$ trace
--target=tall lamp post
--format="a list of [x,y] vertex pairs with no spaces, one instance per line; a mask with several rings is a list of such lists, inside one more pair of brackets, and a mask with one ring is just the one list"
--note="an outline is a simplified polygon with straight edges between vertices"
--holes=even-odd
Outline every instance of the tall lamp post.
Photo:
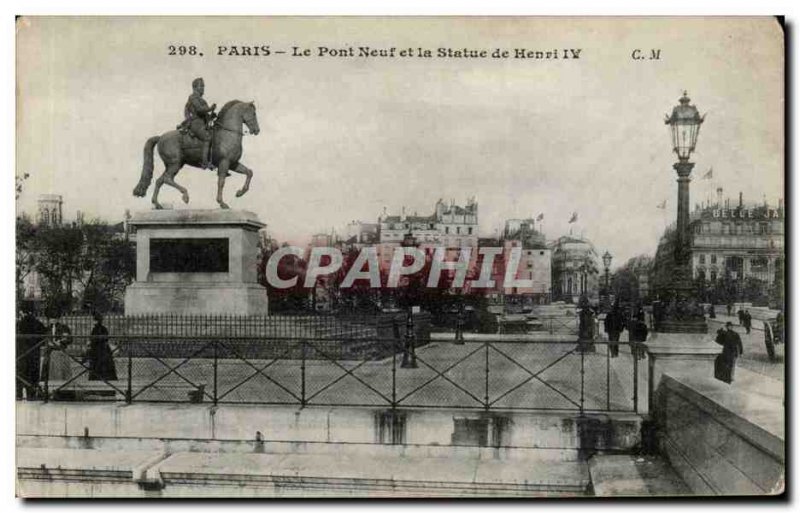
[[607,251],[603,254],[602,259],[604,267],[605,277],[605,291],[606,301],[608,301],[610,297],[609,278],[609,270],[612,260],[612,255]]
[[[414,331],[413,308],[414,295],[411,289],[411,282],[406,285],[404,294],[406,306],[406,325],[405,330],[403,355],[401,364],[401,368],[417,368],[417,362],[415,348],[416,344]],[[404,247],[416,247],[416,240],[411,231],[405,235],[401,245]]]
[[665,124],[669,125],[673,149],[679,160],[672,166],[677,173],[678,191],[676,232],[674,252],[674,270],[668,292],[668,303],[660,305],[656,320],[656,332],[707,333],[707,327],[702,310],[693,298],[690,262],[690,240],[689,227],[690,195],[689,188],[691,172],[695,164],[688,161],[695,150],[701,124],[705,119],[691,102],[685,90],[677,105],[673,109],[671,115],[666,117]]

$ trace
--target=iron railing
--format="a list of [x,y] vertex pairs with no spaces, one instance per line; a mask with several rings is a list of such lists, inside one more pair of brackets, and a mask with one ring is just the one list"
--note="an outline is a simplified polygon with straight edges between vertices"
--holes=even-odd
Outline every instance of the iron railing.
[[[613,358],[607,340],[584,344],[552,340],[531,340],[523,338],[473,339],[458,344],[451,342],[430,342],[416,324],[404,324],[394,317],[385,337],[376,333],[350,338],[335,335],[297,336],[197,334],[115,334],[109,322],[108,344],[116,371],[116,380],[93,374],[92,362],[85,358],[91,335],[73,333],[71,343],[65,346],[58,336],[18,334],[17,379],[27,398],[46,400],[97,400],[135,402],[209,402],[215,404],[275,404],[305,406],[376,406],[392,408],[432,408],[492,410],[562,410],[586,412],[638,412],[639,344],[619,341],[620,358]],[[39,377],[30,373],[41,362]]]

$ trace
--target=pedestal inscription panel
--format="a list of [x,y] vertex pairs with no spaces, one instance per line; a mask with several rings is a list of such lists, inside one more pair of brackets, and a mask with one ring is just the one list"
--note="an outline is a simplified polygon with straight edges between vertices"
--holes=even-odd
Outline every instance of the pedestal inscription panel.
[[188,238],[184,239],[166,238],[152,238],[150,242],[150,271],[161,273],[227,273],[229,269],[229,238]]

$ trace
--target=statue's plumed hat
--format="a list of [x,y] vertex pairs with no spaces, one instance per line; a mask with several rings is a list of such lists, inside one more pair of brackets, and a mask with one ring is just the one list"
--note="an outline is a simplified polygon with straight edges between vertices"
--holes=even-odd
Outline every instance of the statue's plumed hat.
[[192,87],[195,88],[200,84],[204,83],[203,82],[203,78],[201,77],[197,78],[192,81]]

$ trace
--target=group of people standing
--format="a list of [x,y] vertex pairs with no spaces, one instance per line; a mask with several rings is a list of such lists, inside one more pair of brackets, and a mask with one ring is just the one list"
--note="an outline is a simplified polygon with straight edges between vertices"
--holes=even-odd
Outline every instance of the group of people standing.
[[16,327],[16,399],[40,399],[42,395],[40,382],[72,380],[75,364],[83,368],[81,372],[88,372],[88,379],[110,381],[117,379],[113,353],[109,344],[109,331],[103,324],[103,315],[94,313],[94,323],[88,348],[81,358],[72,355],[70,349],[73,343],[73,338],[70,328],[62,322],[60,312],[52,308],[46,310],[47,326],[35,316],[33,304],[27,301],[22,303],[21,310]]
[[606,316],[604,322],[604,327],[609,339],[609,343],[608,350],[611,357],[619,357],[619,345],[613,342],[619,342],[621,333],[627,328],[629,332],[629,340],[631,343],[631,351],[638,359],[643,359],[645,355],[645,351],[643,347],[636,343],[641,343],[646,342],[649,332],[646,324],[644,310],[639,307],[636,312],[630,319],[626,319],[623,311],[618,301],[616,301],[611,310]]
[[737,313],[737,316],[739,321],[739,325],[745,328],[747,334],[750,334],[751,329],[752,325],[752,316],[748,310],[744,310],[740,309]]

